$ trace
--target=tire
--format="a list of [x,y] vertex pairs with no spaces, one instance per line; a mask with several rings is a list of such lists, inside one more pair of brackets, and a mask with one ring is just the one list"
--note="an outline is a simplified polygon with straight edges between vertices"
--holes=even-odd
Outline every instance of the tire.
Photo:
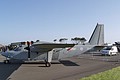
[[11,62],[8,60],[4,60],[4,64],[9,64]]
[[45,65],[46,67],[50,67],[51,65],[51,63],[50,62],[46,62]]

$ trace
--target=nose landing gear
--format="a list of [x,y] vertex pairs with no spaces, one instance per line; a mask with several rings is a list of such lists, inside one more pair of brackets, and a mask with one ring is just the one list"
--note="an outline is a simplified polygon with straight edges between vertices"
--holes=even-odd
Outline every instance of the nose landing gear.
[[4,60],[4,64],[9,64],[11,62],[8,60]]

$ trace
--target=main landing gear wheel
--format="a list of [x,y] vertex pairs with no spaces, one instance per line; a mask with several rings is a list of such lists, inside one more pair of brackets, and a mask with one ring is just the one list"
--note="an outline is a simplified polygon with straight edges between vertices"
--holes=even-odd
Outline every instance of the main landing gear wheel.
[[45,65],[46,67],[50,67],[51,65],[51,63],[50,62],[46,62]]
[[11,62],[8,60],[4,60],[4,64],[9,64]]

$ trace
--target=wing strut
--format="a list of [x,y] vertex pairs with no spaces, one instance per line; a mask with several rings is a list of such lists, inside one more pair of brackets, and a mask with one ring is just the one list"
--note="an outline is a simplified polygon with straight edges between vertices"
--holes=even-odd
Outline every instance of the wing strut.
[[47,57],[45,61],[45,63],[46,67],[50,67],[51,65],[52,58],[53,54],[53,50],[48,52],[47,53]]

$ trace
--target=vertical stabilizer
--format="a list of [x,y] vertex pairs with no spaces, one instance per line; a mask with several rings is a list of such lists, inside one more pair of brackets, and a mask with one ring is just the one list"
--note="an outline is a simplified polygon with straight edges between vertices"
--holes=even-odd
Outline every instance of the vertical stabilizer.
[[104,24],[98,24],[98,22],[93,32],[91,37],[90,38],[89,43],[92,45],[103,45],[104,43]]

